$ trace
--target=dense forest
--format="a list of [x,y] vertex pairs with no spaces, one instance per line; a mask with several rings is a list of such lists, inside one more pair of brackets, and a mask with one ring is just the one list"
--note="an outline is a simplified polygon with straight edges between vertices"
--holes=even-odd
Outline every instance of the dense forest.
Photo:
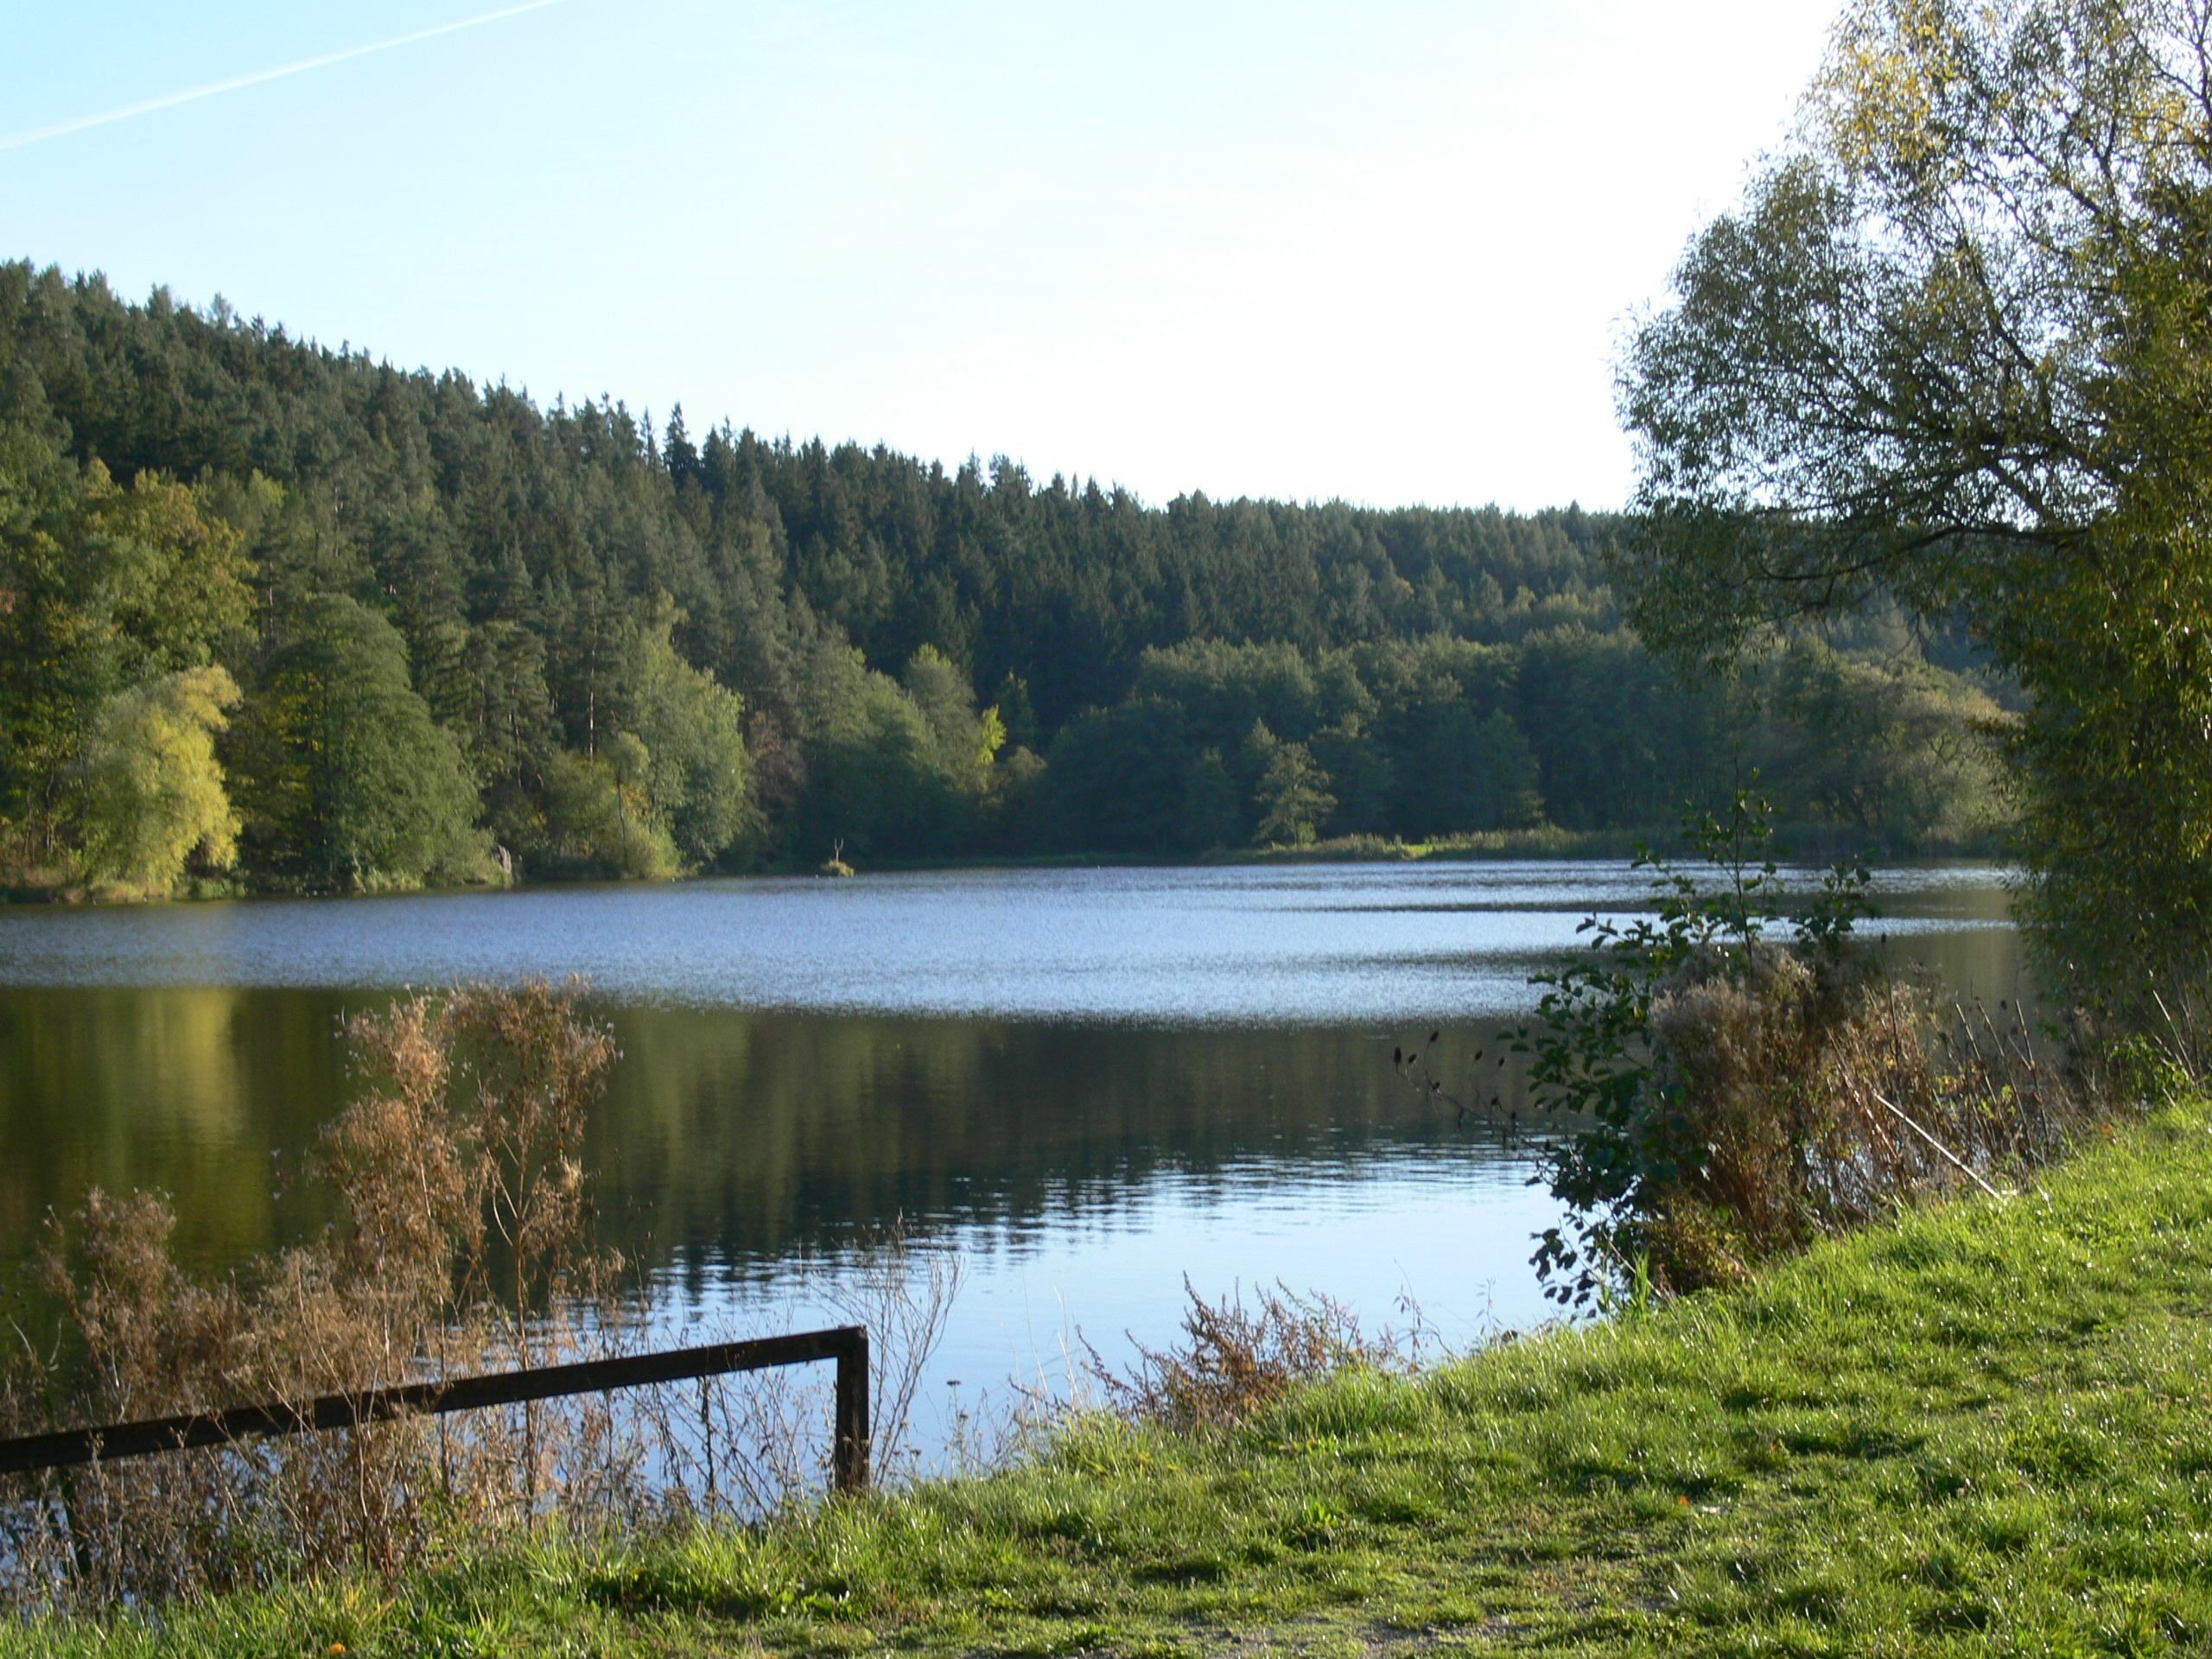
[[1625,629],[1607,574],[1624,523],[1573,507],[1535,515],[1179,498],[1162,507],[1001,461],[950,470],[892,453],[635,417],[618,401],[537,408],[524,393],[306,343],[226,308],[119,299],[102,279],[0,265],[0,880],[122,893],[170,892],[221,874],[299,890],[813,863],[825,858],[1097,851],[1160,855],[1356,835],[1414,839],[1544,824],[1595,830],[1662,824],[1757,768],[1783,816],[1906,849],[1976,833],[1993,812],[1989,744],[2005,715],[1964,645],[1930,646],[1878,614],[1778,647],[1745,676],[1689,686]]

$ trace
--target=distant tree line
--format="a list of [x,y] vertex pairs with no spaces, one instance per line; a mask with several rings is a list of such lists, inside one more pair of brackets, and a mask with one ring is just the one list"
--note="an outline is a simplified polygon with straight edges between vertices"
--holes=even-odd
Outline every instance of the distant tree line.
[[0,265],[0,864],[9,876],[155,893],[236,866],[259,884],[319,890],[524,876],[639,875],[822,859],[836,841],[863,856],[1091,850],[1166,855],[1354,834],[1414,838],[1546,823],[1587,830],[1662,823],[1759,766],[1783,814],[1904,846],[1968,832],[1991,812],[1986,733],[2002,715],[1965,645],[1923,643],[1870,611],[1829,644],[1800,639],[1737,680],[1688,686],[1625,630],[1608,576],[1622,522],[1573,507],[1534,515],[1180,498],[1158,509],[1094,482],[1037,481],[1008,461],[947,469],[892,453],[639,420],[613,400],[539,409],[520,392],[327,349],[213,307],[121,301],[101,279]]

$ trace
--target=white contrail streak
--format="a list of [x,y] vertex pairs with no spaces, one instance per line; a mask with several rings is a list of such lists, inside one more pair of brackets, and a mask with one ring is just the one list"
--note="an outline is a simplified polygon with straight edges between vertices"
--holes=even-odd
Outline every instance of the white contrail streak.
[[521,3],[475,16],[426,28],[384,41],[340,50],[114,109],[1,137],[0,150],[11,149],[117,122],[501,20],[560,3],[560,0],[525,0]]

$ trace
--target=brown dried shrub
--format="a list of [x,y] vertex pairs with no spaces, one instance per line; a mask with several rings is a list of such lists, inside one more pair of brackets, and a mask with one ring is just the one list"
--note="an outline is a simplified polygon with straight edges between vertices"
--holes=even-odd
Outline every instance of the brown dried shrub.
[[1678,1292],[1739,1282],[1758,1262],[1892,1216],[1900,1205],[1971,1185],[1986,1192],[2058,1154],[2085,1117],[2080,1093],[2042,1053],[2020,1010],[2007,1007],[2003,1027],[1978,1005],[1942,1019],[1926,995],[1856,955],[1826,957],[1760,942],[1749,949],[1694,955],[1663,982],[1651,1003],[1652,1062],[1644,1086],[1667,1156],[1654,1160],[1629,1234],[1658,1287]]
[[[141,1419],[569,1361],[634,1347],[643,1332],[635,1302],[620,1294],[620,1260],[593,1248],[589,1192],[579,1159],[585,1116],[617,1053],[609,1033],[584,1015],[576,983],[410,996],[346,1026],[363,1090],[324,1134],[309,1167],[338,1197],[340,1219],[324,1236],[213,1283],[196,1282],[171,1255],[174,1215],[158,1196],[92,1194],[67,1224],[56,1219],[38,1269],[51,1334],[42,1344],[23,1336],[0,1375],[0,1434]],[[738,1378],[236,1444],[0,1480],[0,1603],[23,1608],[102,1607],[208,1591],[356,1561],[393,1571],[456,1539],[474,1541],[556,1516],[573,1529],[661,1523],[677,1516],[760,1511],[820,1481],[829,1447],[827,1403],[793,1408],[810,1391],[770,1372],[759,1387]],[[917,1298],[898,1249],[886,1253],[877,1355],[902,1414],[953,1287],[931,1278]]]
[[1350,1308],[1319,1293],[1299,1295],[1283,1286],[1256,1287],[1248,1307],[1243,1289],[1210,1304],[1186,1277],[1182,1339],[1166,1349],[1152,1350],[1129,1338],[1139,1357],[1128,1368],[1116,1368],[1085,1340],[1085,1369],[1115,1410],[1189,1434],[1232,1426],[1300,1385],[1347,1370],[1417,1370],[1429,1338],[1416,1313],[1409,1330],[1368,1332]]

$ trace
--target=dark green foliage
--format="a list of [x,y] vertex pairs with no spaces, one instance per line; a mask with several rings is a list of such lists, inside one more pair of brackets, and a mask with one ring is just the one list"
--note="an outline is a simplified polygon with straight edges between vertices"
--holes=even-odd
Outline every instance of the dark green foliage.
[[1998,817],[1999,739],[2015,722],[1980,689],[1911,659],[1853,658],[1812,641],[1800,641],[1770,664],[1760,678],[1772,725],[1762,736],[1762,775],[1774,792],[1805,804],[1813,817],[1856,828],[1872,842],[1893,842],[1938,825],[1961,838]]
[[1231,847],[1241,839],[1243,817],[1236,785],[1217,748],[1202,749],[1185,774],[1181,828],[1185,846],[1195,851]]
[[310,598],[272,629],[254,695],[234,727],[230,763],[247,844],[260,868],[321,887],[359,887],[467,877],[479,871],[487,854],[476,819],[477,791],[456,741],[435,722],[409,681],[405,646],[397,629],[380,614],[341,594]]
[[[394,629],[408,691],[406,741],[429,744],[420,774],[453,779],[454,743],[477,791],[474,817],[522,874],[658,872],[778,860],[812,868],[839,840],[870,856],[1090,849],[1174,856],[1275,836],[1427,837],[1555,822],[1574,830],[1670,822],[1685,794],[1717,804],[1732,780],[1735,748],[1819,748],[1787,709],[1761,715],[1730,688],[1683,688],[1625,632],[1606,578],[1620,521],[1577,510],[1529,515],[1179,499],[1163,508],[1001,461],[946,470],[883,450],[775,441],[672,417],[660,437],[618,403],[537,408],[514,392],[323,350],[226,311],[120,301],[101,280],[0,265],[0,826],[10,868],[68,865],[77,837],[73,790],[86,731],[114,697],[166,671],[219,664],[245,691],[230,756],[255,755],[244,848],[249,873],[308,885],[352,881],[359,833],[314,822],[325,805],[256,734],[290,728],[302,672],[299,628],[340,600]],[[1878,832],[1908,845],[1960,820],[1948,798],[1888,789]],[[457,867],[381,831],[369,838],[420,878]],[[1812,769],[1791,815],[1857,810]],[[1920,765],[1920,725],[1891,719],[1911,751],[1876,760],[1881,775]],[[1255,721],[1280,740],[1281,755],[1247,749]]]
[[1253,798],[1257,817],[1253,837],[1257,842],[1306,845],[1316,840],[1318,827],[1333,814],[1338,802],[1329,790],[1330,781],[1302,742],[1281,742],[1261,721],[1255,721],[1245,747],[1248,767],[1255,774]]
[[0,427],[0,557],[4,557],[4,604],[0,604],[0,818],[5,818],[17,859],[35,861],[56,856],[67,775],[97,711],[121,683],[113,632],[102,616],[101,572],[95,561],[73,557],[79,489],[76,470],[42,435],[21,425]]
[[1537,752],[1543,804],[1552,820],[1568,829],[1671,823],[1688,800],[1705,810],[1725,810],[1741,771],[1758,759],[1745,753],[1751,722],[1731,705],[1733,689],[1724,684],[1684,685],[1675,668],[1648,653],[1634,635],[1622,629],[1599,635],[1579,626],[1543,634],[1528,642],[1514,690],[1513,712]]
[[[1223,825],[1236,812],[1236,791],[1216,748],[1193,750],[1185,715],[1178,706],[1161,699],[1149,698],[1085,713],[1065,728],[1053,743],[1047,763],[1057,838],[1062,845],[1136,852],[1199,850],[1220,842]],[[1186,815],[1186,802],[1198,804],[1202,817]]]
[[1403,762],[1400,823],[1412,835],[1448,834],[1459,830],[1520,829],[1535,823],[1541,817],[1537,764],[1530,745],[1510,716],[1501,710],[1481,718],[1463,702],[1429,706],[1419,712]]

